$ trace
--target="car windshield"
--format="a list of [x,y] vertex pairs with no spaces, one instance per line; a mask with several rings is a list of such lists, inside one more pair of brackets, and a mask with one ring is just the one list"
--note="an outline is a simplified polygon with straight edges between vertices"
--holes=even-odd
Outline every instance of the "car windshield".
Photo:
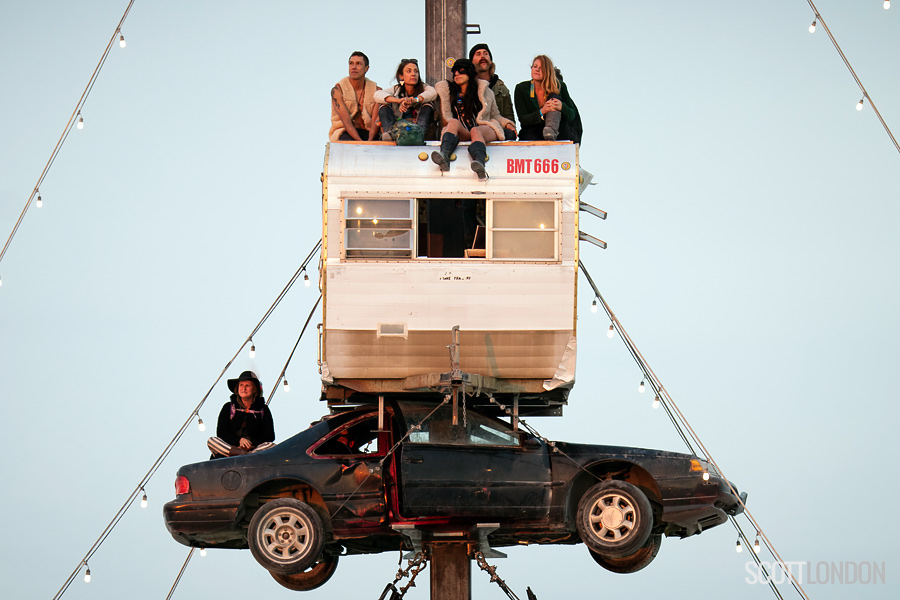
[[403,406],[403,414],[407,427],[411,432],[408,439],[414,443],[437,444],[472,445],[519,446],[519,436],[508,423],[487,417],[473,411],[459,411],[457,426],[452,426],[452,408],[449,404],[440,406],[434,414],[428,417],[429,413],[434,409],[434,405],[415,405]]

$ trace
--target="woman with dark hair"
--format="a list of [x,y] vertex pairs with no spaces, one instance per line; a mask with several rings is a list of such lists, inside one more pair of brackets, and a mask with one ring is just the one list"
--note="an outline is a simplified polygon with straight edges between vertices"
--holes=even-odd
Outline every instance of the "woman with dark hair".
[[392,141],[390,130],[398,119],[405,119],[413,121],[427,131],[432,121],[434,114],[434,107],[433,102],[438,97],[434,88],[424,83],[420,78],[417,59],[402,59],[397,69],[395,77],[397,84],[391,88],[375,92],[374,99],[379,105],[378,113],[381,121],[382,135],[382,141]]
[[531,70],[531,80],[522,82],[516,86],[514,96],[515,108],[522,127],[519,133],[519,140],[544,140],[569,139],[568,123],[574,120],[576,116],[575,106],[569,94],[565,83],[558,77],[558,73],[549,57],[545,55],[538,55],[533,60]]
[[275,446],[274,442],[275,436],[272,414],[265,402],[261,384],[255,373],[251,371],[245,371],[236,379],[229,379],[227,383],[232,394],[229,402],[223,405],[218,418],[216,436],[208,439],[208,446],[212,454],[211,458],[235,456],[261,451]]
[[472,142],[468,150],[472,159],[471,166],[481,180],[488,177],[485,169],[486,149],[485,143],[505,139],[504,128],[515,129],[515,123],[499,114],[493,93],[485,80],[478,79],[474,64],[468,59],[462,58],[456,60],[451,68],[453,75],[453,79],[437,82],[435,87],[441,102],[441,116],[443,124],[440,152],[432,152],[432,159],[442,171],[448,171],[450,166],[450,156],[460,140]]

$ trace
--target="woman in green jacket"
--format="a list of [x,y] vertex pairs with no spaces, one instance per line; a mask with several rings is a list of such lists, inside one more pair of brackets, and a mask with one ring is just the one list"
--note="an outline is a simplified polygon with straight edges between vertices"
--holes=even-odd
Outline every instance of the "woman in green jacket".
[[519,137],[521,141],[569,139],[568,123],[575,119],[575,105],[568,93],[565,83],[559,79],[551,59],[545,55],[538,55],[533,60],[531,70],[531,80],[522,82],[516,86],[514,96],[515,107],[521,126]]

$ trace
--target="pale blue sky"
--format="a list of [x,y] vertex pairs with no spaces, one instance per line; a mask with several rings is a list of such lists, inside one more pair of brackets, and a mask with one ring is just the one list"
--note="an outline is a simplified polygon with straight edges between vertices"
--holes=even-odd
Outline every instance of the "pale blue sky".
[[[584,247],[582,257],[611,305],[727,475],[750,494],[750,508],[787,561],[885,561],[887,586],[808,585],[810,598],[895,598],[899,591],[894,509],[899,395],[893,382],[900,357],[899,294],[900,157],[870,109],[855,110],[860,93],[823,31],[806,32],[813,16],[807,2],[566,2],[472,2],[468,17],[484,31],[469,43],[489,42],[501,76],[509,86],[528,78],[531,57],[547,52],[562,69],[585,124],[582,166],[597,176],[583,199],[610,212],[608,222],[584,217],[581,228],[609,242],[609,250]],[[0,268],[0,384],[7,448],[0,507],[7,520],[0,564],[6,597],[50,598],[56,592],[320,236],[320,174],[328,124],[328,89],[346,73],[347,55],[359,48],[372,58],[371,77],[384,87],[401,57],[424,57],[423,3],[263,2],[137,2],[123,28],[128,47],[115,46],[83,112],[85,130],[73,131],[41,190],[45,206],[30,210]],[[0,3],[0,233],[5,241],[127,2],[30,1]],[[745,583],[747,554],[735,555],[733,528],[726,524],[692,539],[666,539],[655,563],[635,575],[614,575],[595,565],[583,546],[515,548],[496,566],[520,597],[530,585],[540,598],[627,597],[766,598],[767,588]],[[589,312],[590,292],[581,282],[577,384],[563,418],[531,420],[550,438],[683,450],[667,421],[636,388],[641,376],[619,341],[606,339],[607,319]],[[165,598],[187,552],[167,534],[161,514],[179,465],[206,458],[205,435],[192,427],[147,487],[150,508],[133,507],[91,561],[92,584],[76,579],[65,598]],[[889,124],[900,130],[900,5],[886,12],[880,0],[820,0],[817,5]],[[213,551],[193,560],[174,597],[297,597],[273,582],[247,551]],[[243,352],[228,375],[253,367],[271,387],[317,294],[298,285],[256,340],[258,356],[253,365]],[[313,335],[306,336],[288,372],[292,393],[277,392],[272,405],[279,441],[322,415]],[[376,597],[396,572],[397,554],[344,559],[332,581],[304,598]],[[475,598],[506,598],[477,567],[473,572]],[[228,395],[222,383],[200,413],[209,424]],[[424,582],[406,597],[427,598]]]

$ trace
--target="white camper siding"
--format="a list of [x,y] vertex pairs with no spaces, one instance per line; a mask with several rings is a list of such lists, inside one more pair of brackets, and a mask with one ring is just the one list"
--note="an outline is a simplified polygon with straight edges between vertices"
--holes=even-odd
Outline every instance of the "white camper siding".
[[[326,376],[337,385],[343,380],[395,380],[450,371],[448,347],[453,326],[460,326],[460,367],[464,372],[485,375],[534,390],[559,373],[560,364],[573,365],[577,263],[577,146],[551,143],[488,145],[488,181],[479,181],[470,168],[466,145],[461,145],[449,172],[442,174],[429,159],[434,146],[398,147],[393,145],[331,143],[327,152],[323,183],[324,205],[323,291],[325,295],[322,352]],[[487,229],[485,258],[426,258],[416,255],[418,199],[474,199],[484,202]],[[384,206],[387,216],[372,220],[360,207],[360,201],[391,200],[369,204],[374,210]],[[493,224],[492,211],[495,202],[507,202],[508,211]],[[530,223],[516,215],[538,215]],[[377,236],[369,248],[365,236]],[[496,224],[497,245],[493,247]]]

